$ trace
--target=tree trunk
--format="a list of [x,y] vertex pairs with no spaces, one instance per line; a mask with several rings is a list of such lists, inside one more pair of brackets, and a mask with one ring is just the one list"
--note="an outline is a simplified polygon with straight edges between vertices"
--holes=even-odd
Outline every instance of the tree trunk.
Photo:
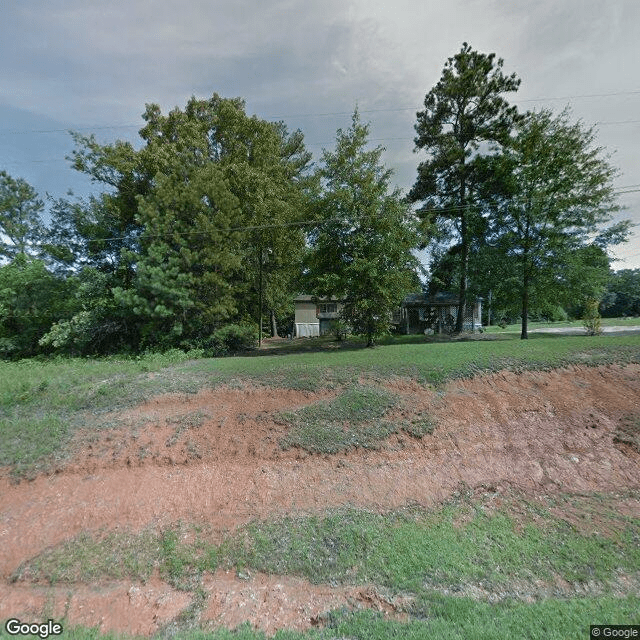
[[459,293],[458,312],[456,322],[455,332],[460,334],[463,330],[464,324],[464,319],[466,311],[466,298],[468,282],[469,246],[467,235],[467,219],[466,212],[463,210],[461,220],[461,234],[462,238],[461,269],[460,288]]
[[529,290],[530,284],[529,279],[528,256],[528,252],[525,247],[523,258],[524,263],[523,272],[522,306],[521,340],[528,339],[528,319],[529,297]]
[[270,312],[271,337],[274,338],[278,336],[277,324],[275,312],[272,308]]
[[466,299],[468,279],[469,248],[467,210],[466,209],[466,183],[464,153],[463,155],[461,173],[460,195],[461,215],[460,221],[461,225],[460,229],[461,233],[461,272],[458,311],[456,322],[455,332],[459,334],[463,331],[465,312],[466,314]]
[[462,273],[460,283],[460,287],[458,307],[458,311],[455,330],[456,333],[462,333],[464,326],[464,319],[466,312],[466,298],[468,281],[467,274],[469,255],[469,248],[465,241],[462,248]]

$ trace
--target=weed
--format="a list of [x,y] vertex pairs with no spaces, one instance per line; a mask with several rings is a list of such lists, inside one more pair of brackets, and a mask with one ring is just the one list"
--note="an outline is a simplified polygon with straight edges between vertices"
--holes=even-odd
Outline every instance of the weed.
[[421,438],[434,432],[436,425],[434,421],[429,417],[422,416],[422,417],[404,421],[399,424],[400,429],[412,436],[417,438]]
[[177,425],[174,432],[167,440],[165,445],[169,447],[175,445],[182,433],[186,430],[197,428],[201,426],[210,415],[208,412],[201,410],[196,410],[183,415],[170,417],[165,420],[168,425]]
[[140,534],[111,533],[90,535],[84,532],[58,546],[44,551],[35,558],[19,567],[12,576],[12,580],[45,581],[49,584],[87,582],[104,578],[119,579],[126,576],[141,581],[148,579],[154,567],[158,563],[157,554],[158,545],[156,534],[146,531]]

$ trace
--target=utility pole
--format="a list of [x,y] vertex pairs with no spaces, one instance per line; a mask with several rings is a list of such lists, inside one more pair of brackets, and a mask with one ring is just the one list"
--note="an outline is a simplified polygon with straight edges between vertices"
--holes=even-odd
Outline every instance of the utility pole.
[[260,244],[259,253],[259,347],[261,347],[262,337],[263,307],[263,252],[262,247]]

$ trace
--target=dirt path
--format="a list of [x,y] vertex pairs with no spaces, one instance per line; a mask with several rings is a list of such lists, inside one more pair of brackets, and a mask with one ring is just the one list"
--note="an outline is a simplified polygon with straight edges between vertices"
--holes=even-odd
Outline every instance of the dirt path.
[[[15,609],[21,601],[33,612],[40,601],[36,587],[8,584],[9,575],[23,562],[46,548],[84,531],[135,530],[182,521],[203,522],[220,531],[232,529],[250,520],[294,512],[314,512],[345,505],[383,510],[408,504],[432,505],[448,498],[460,484],[516,487],[527,492],[582,491],[610,491],[640,487],[640,454],[613,441],[621,417],[640,412],[640,365],[632,365],[517,374],[507,372],[466,381],[453,382],[440,392],[401,380],[389,385],[406,399],[404,413],[432,415],[438,426],[434,433],[420,441],[407,436],[393,436],[381,451],[357,451],[334,456],[311,456],[299,451],[281,452],[277,442],[287,429],[274,419],[274,412],[314,402],[327,395],[258,388],[205,391],[191,397],[169,396],[155,399],[121,417],[124,426],[119,430],[102,432],[99,438],[80,434],[74,459],[51,475],[14,485],[6,475],[0,479],[0,581],[0,617],[21,613]],[[139,632],[148,633],[177,614],[170,602],[185,607],[184,594],[156,585],[153,595],[133,599],[125,588],[121,595],[131,607],[146,608],[157,621]],[[79,621],[98,620],[109,610],[95,604],[92,616],[74,617]]]

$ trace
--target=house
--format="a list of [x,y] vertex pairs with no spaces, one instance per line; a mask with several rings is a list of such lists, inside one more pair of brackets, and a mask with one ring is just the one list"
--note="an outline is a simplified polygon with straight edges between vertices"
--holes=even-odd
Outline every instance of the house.
[[310,295],[299,295],[294,300],[295,315],[294,324],[294,337],[311,337],[323,335],[331,332],[333,322],[339,318],[343,306],[341,302],[334,298],[318,299]]
[[[442,293],[431,296],[421,293],[415,293],[405,297],[401,307],[393,313],[389,323],[401,333],[411,334],[452,332],[455,327],[458,305],[458,298],[456,294]],[[299,295],[294,300],[295,313],[294,330],[294,337],[308,337],[324,335],[331,332],[333,322],[339,318],[343,305],[341,301],[335,298],[318,299],[310,295]],[[467,305],[463,327],[465,331],[481,330],[482,298],[477,298],[474,302]]]
[[[403,301],[399,314],[394,314],[394,323],[398,328],[399,332],[407,334],[415,334],[432,332],[437,333],[452,332],[455,328],[458,309],[458,295],[449,293],[439,293],[433,296],[422,293],[409,294]],[[473,332],[482,328],[481,318],[482,314],[482,298],[478,297],[473,303],[467,304],[463,326],[463,330]]]

